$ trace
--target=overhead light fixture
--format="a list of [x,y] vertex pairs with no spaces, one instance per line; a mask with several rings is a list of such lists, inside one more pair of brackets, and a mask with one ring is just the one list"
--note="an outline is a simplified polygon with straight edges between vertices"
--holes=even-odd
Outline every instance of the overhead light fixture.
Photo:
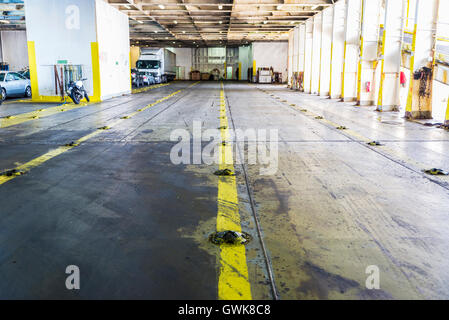
[[315,10],[320,6],[316,5],[314,6],[310,9]]
[[143,24],[143,22],[139,20],[137,20],[138,23]]
[[267,21],[262,22],[265,24],[267,24]]
[[124,7],[127,9],[131,9],[131,7],[130,6],[125,4]]
[[1,21],[0,19],[0,23],[10,24],[10,21],[8,20],[2,19]]
[[154,33],[158,33],[157,29],[155,32],[154,30]]
[[175,20],[174,23],[177,24],[179,23]]
[[279,5],[276,7],[277,9],[278,10],[282,9],[282,5]]
[[161,9],[165,9],[165,6],[163,4],[159,4],[158,7]]
[[181,32],[184,34],[187,32],[183,31]]
[[221,10],[224,8],[222,7],[224,6],[220,5],[217,7]]
[[219,24],[222,24],[222,21],[219,21]]

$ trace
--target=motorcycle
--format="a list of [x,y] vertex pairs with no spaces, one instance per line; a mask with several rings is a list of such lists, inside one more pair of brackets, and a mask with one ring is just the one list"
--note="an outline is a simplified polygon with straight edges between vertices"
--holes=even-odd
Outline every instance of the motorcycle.
[[86,79],[82,79],[76,82],[72,81],[71,81],[68,86],[67,92],[68,96],[72,99],[75,104],[79,104],[82,99],[84,98],[89,102],[91,101],[90,100],[84,87],[83,81],[88,80]]

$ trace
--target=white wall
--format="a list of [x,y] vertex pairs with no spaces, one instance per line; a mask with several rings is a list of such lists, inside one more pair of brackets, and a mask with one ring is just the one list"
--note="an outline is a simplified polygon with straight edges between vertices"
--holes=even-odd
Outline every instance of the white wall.
[[252,52],[253,58],[256,62],[257,68],[262,67],[273,67],[274,71],[282,73],[283,81],[287,81],[288,73],[287,69],[288,61],[288,42],[253,42],[252,45]]
[[[85,76],[89,79],[84,83],[89,95],[93,95],[93,84],[91,43],[97,41],[95,24],[95,2],[90,0],[25,0],[25,7],[27,34],[28,41],[35,41],[37,76],[40,96],[55,96],[55,82],[54,70],[52,66],[56,64],[58,60],[68,60],[70,64],[79,65],[83,65]],[[67,9],[78,7],[79,13],[79,23],[73,24],[73,15]]]
[[29,65],[28,58],[28,52],[26,31],[2,31],[0,35],[1,41],[2,62],[10,63],[10,70],[17,71],[21,70]]
[[189,78],[189,74],[191,70],[192,66],[192,48],[173,48],[172,50],[176,55],[176,66],[179,67],[184,67],[184,75],[181,75],[180,79],[178,80],[188,80]]
[[96,11],[97,35],[99,50],[100,73],[101,85],[101,100],[122,94],[131,92],[130,77],[130,50],[129,27],[129,18],[123,13],[101,0],[96,0]]

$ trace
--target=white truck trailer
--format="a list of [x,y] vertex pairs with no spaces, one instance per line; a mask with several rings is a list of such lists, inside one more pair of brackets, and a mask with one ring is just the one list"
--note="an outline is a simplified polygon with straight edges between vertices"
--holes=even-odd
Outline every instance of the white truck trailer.
[[176,54],[164,48],[142,48],[140,57],[136,64],[136,68],[140,71],[138,72],[151,73],[155,79],[156,83],[165,83],[174,80],[176,76]]

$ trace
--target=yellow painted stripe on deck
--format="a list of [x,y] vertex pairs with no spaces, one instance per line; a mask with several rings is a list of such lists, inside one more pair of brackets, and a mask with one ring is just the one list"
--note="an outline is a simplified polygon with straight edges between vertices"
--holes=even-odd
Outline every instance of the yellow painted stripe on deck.
[[[0,128],[5,128],[16,125],[26,122],[40,119],[41,118],[52,116],[52,115],[84,107],[93,103],[87,103],[85,102],[78,105],[71,103],[54,107],[42,109],[38,109],[38,110],[21,114],[0,118]],[[171,84],[160,84],[140,89],[134,90],[133,89],[133,93],[138,93],[143,92],[162,87],[170,85]],[[25,101],[14,101],[8,104],[24,102],[27,103],[32,102],[24,100]]]
[[150,90],[166,86],[171,85],[171,83],[168,83],[164,84],[159,84],[146,87],[137,89],[133,89],[132,92],[134,94],[145,92]]
[[[246,250],[244,245],[232,246],[224,244],[220,246],[220,266],[218,286],[218,298],[221,300],[251,300],[252,298],[250,285],[248,277],[248,271],[246,257]],[[218,184],[218,204],[217,227],[217,232],[228,230],[241,232],[240,217],[238,203],[237,185],[235,176],[220,176]],[[226,104],[223,84],[221,84],[222,88],[220,94],[220,115],[221,137],[223,142],[228,143],[224,146],[220,143],[219,155],[220,159],[219,166],[220,170],[228,169],[234,172],[233,155],[233,151],[232,146],[229,142],[230,134],[228,121],[226,111]]]
[[5,128],[16,125],[26,122],[36,120],[42,118],[51,116],[59,113],[68,111],[84,107],[88,105],[88,103],[82,103],[78,105],[71,103],[69,104],[61,105],[53,107],[40,109],[30,112],[14,115],[4,117],[0,119],[0,128]]
[[[25,173],[62,154],[76,147],[74,146],[61,146],[46,153],[24,164],[13,169],[20,172],[20,171]],[[144,107],[134,112],[127,116],[128,119],[143,111],[152,107],[166,100],[167,100],[186,89],[182,89],[172,93],[165,97],[160,99],[155,102]],[[98,129],[89,134],[82,137],[74,142],[78,145],[104,132],[106,130]],[[5,183],[18,177],[16,176],[0,176],[0,185]],[[112,123],[107,125],[110,129],[122,122],[127,120],[124,119],[118,119]],[[197,84],[197,82],[186,88],[187,89]]]

